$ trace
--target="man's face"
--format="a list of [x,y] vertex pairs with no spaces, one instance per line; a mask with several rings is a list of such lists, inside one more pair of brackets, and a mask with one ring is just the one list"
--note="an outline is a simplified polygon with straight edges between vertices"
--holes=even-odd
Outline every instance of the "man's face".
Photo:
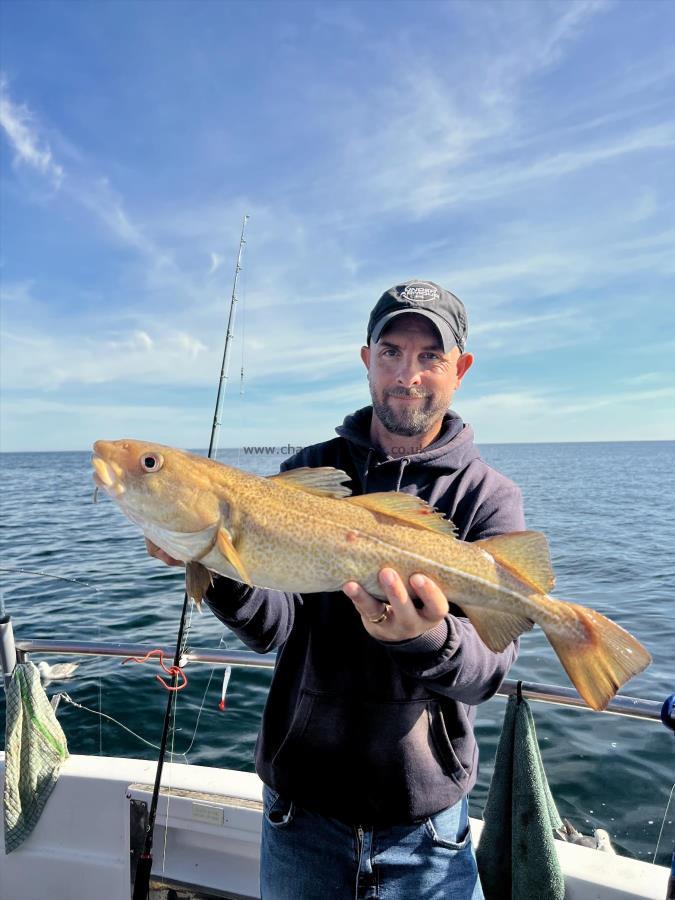
[[368,377],[374,412],[386,430],[393,434],[406,436],[423,435],[432,429],[442,418],[449,407],[463,376],[473,361],[471,354],[461,354],[456,346],[448,353],[444,353],[438,332],[427,318],[413,313],[396,316],[382,334],[378,342],[362,348],[361,355],[368,370]]

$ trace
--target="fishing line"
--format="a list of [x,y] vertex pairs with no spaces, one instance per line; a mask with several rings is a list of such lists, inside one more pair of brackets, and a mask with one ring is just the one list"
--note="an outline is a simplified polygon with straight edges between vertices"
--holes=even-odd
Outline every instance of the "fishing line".
[[[192,737],[189,745],[183,754],[187,760],[187,755],[191,750],[195,740],[200,722],[201,717],[208,691],[217,668],[217,666],[213,666],[211,670],[207,684],[203,693]],[[224,628],[218,646],[218,650],[222,646],[227,633]]]
[[[152,749],[159,750],[160,746],[146,739],[142,736],[128,727],[119,720],[101,711],[86,706],[76,701],[66,692],[59,692],[56,696],[60,699],[79,709],[105,719],[118,726],[143,743]],[[197,731],[197,725],[191,738],[190,743],[185,750],[174,751],[175,741],[172,744],[172,753],[177,757],[183,757],[186,764],[189,764],[188,755],[191,750],[194,743]],[[173,716],[172,733],[174,737],[177,732],[181,730],[176,728],[176,723],[177,711]],[[199,713],[197,724],[199,724],[199,717],[203,708],[203,701]],[[212,679],[217,667],[213,667],[211,675]],[[222,637],[219,646],[222,646]]]
[[39,576],[76,584],[86,587],[95,592],[101,593],[105,592],[89,583],[80,580],[35,570],[30,570],[20,567],[12,567],[0,566],[0,571],[4,571]]
[[[120,721],[109,715],[100,711],[86,706],[77,702],[66,692],[60,692],[57,696],[62,700],[68,703],[76,708],[90,713],[99,717],[104,718],[123,729],[143,743],[155,750],[160,750],[159,746],[149,741],[125,725]],[[178,756],[185,755],[179,752]]]
[[[165,874],[166,854],[168,837],[169,817],[169,810],[172,793],[171,792],[172,786],[169,778],[167,786],[167,799],[165,820],[163,846],[162,861],[162,878]],[[176,723],[178,699],[177,697],[173,707],[173,717],[171,729],[171,748],[169,752],[170,762],[173,766],[174,758],[174,752],[176,728]]]
[[[102,628],[103,604],[97,604],[95,616],[97,631],[97,637],[99,644],[102,643]],[[100,713],[103,713],[102,702],[102,678],[103,662],[99,660],[98,669],[98,677],[97,681],[98,695],[98,708]],[[99,757],[103,757],[103,720],[100,716],[98,721],[99,743]]]
[[661,839],[663,832],[666,820],[672,799],[675,788],[675,781],[671,788],[669,798],[667,802],[665,810],[658,837],[653,859],[653,864],[655,864]]
[[[99,668],[98,685],[98,699],[99,715],[102,716],[102,676]],[[102,733],[102,718],[99,718],[99,756],[103,756],[103,751],[102,744],[103,746]],[[99,615],[97,624],[98,638],[100,644],[101,642],[100,613]]]

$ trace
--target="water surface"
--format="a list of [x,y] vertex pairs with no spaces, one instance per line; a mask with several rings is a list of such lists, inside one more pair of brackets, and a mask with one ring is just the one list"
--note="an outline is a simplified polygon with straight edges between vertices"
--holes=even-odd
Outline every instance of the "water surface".
[[[623,693],[660,701],[675,688],[675,523],[675,442],[484,445],[482,457],[522,486],[528,526],[548,534],[557,577],[556,596],[590,605],[630,630],[650,649],[655,662],[623,689]],[[87,582],[91,587],[0,570],[1,592],[19,637],[136,642],[156,646],[173,646],[182,602],[182,573],[147,557],[141,535],[105,497],[93,505],[89,453],[0,454],[2,514],[0,529],[0,566],[39,570]],[[675,740],[662,725],[532,703],[539,740],[551,788],[561,814],[586,833],[596,826],[607,828],[620,852],[652,860],[675,772]],[[230,684],[226,714],[218,710],[223,668],[188,666],[189,687],[178,695],[174,750],[187,753],[188,763],[252,770],[253,746],[271,674],[235,669]],[[159,742],[166,695],[154,679],[155,668],[121,664],[119,660],[83,658],[75,678],[65,686],[74,700],[117,719],[152,743]],[[62,702],[58,712],[72,752],[156,758],[156,751],[114,724]],[[477,730],[481,751],[481,772],[472,797],[472,814],[479,815],[484,803],[505,707],[503,698],[494,698],[480,707]],[[520,657],[511,674],[524,680],[569,684],[542,632],[536,630],[523,638]],[[209,612],[192,618],[188,642],[193,646],[243,647]],[[281,455],[248,456],[235,449],[221,452],[221,460],[264,475],[277,471]],[[658,861],[667,864],[675,836],[675,808],[671,807],[660,842]],[[54,683],[47,687],[49,695],[61,687]]]

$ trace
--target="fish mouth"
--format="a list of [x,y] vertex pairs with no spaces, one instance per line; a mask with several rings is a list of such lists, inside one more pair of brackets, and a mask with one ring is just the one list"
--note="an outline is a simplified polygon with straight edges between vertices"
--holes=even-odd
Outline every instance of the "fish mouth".
[[110,460],[105,460],[95,452],[91,460],[94,470],[93,479],[97,487],[101,487],[108,493],[115,496],[120,496],[126,491],[121,480],[123,473],[122,467]]

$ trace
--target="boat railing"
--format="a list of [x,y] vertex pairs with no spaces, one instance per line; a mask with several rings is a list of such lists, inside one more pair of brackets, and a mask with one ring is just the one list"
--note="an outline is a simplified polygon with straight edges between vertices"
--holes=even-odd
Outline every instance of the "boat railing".
[[[41,639],[17,639],[14,643],[17,659],[21,660],[34,653],[51,653],[64,655],[118,657],[142,657],[155,648],[144,644],[72,641]],[[251,651],[192,647],[185,651],[180,662],[181,667],[191,664],[229,665],[235,667],[273,669],[276,661],[276,653],[259,654]],[[501,696],[510,696],[518,693],[528,700],[588,710],[588,706],[574,689],[557,685],[506,679],[496,693]],[[675,710],[672,697],[658,701],[618,694],[610,702],[603,712],[626,717],[650,720],[664,723],[670,730],[675,730]],[[172,657],[174,648],[161,648],[168,658]]]

